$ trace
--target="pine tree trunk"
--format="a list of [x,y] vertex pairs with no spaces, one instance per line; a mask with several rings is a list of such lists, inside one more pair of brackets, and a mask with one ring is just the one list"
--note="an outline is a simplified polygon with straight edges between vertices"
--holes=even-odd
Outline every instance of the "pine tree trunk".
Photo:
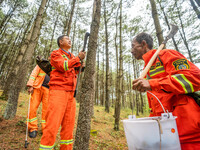
[[101,106],[104,106],[105,93],[104,90],[105,92],[104,79],[104,52],[105,50],[103,46],[103,66],[101,76],[101,87],[100,100]]
[[47,0],[42,0],[35,22],[33,29],[32,35],[25,54],[22,62],[16,77],[13,81],[13,83],[9,91],[8,96],[8,102],[5,110],[4,117],[6,119],[10,119],[14,117],[15,117],[16,112],[17,108],[19,94],[23,84],[24,84],[25,79],[27,71],[28,71],[28,67],[32,59],[31,58],[33,54],[35,46],[36,46],[37,42],[41,27],[42,17],[43,12],[44,14],[44,9],[47,2]]
[[159,18],[157,11],[156,4],[154,0],[150,0],[152,11],[152,16],[153,18],[156,31],[156,33],[159,43],[160,46],[161,44],[164,40],[162,30],[160,25]]
[[68,23],[67,36],[71,35],[70,34],[72,21],[73,16],[75,7],[76,0],[73,0],[72,6],[71,7],[71,11],[70,18]]
[[175,5],[177,9],[178,15],[179,21],[180,19],[182,34],[179,29],[179,32],[184,42],[185,47],[186,46],[190,60],[193,64],[193,60],[191,55],[191,51],[190,51],[188,43],[186,37],[184,29],[184,27],[181,16],[179,6],[178,8],[177,3],[175,0]]
[[81,97],[79,113],[75,141],[73,149],[75,150],[79,150],[84,149],[82,150],[87,150],[89,149],[90,129],[92,112],[93,108],[93,104],[94,100],[91,98],[94,98],[95,78],[96,58],[95,60],[96,56],[97,43],[99,28],[100,24],[101,10],[101,0],[94,0],[93,10],[93,14],[89,40],[87,58],[85,72],[81,90]]
[[190,0],[191,6],[192,4],[193,9],[195,12],[198,18],[200,19],[200,12],[196,5],[195,4],[193,0]]
[[22,61],[24,55],[27,48],[27,46],[30,40],[33,30],[33,26],[32,26],[25,40],[24,40],[19,52],[15,63],[15,67],[9,75],[7,79],[4,87],[4,91],[2,95],[5,95],[6,99],[8,96],[8,92],[11,87],[11,84],[13,84],[13,82],[16,77],[20,67],[20,65]]
[[104,16],[105,32],[105,40],[106,56],[106,75],[105,90],[105,111],[109,113],[109,106],[110,104],[109,99],[110,95],[109,80],[109,56],[108,41],[108,37],[107,22],[107,15],[106,4],[106,0],[104,0]]
[[9,21],[12,16],[15,9],[16,8],[12,9],[14,8],[10,8],[8,12],[8,14],[6,14],[6,15],[3,19],[0,24],[0,30],[1,28],[0,33],[1,35],[5,27]]
[[121,104],[121,98],[122,82],[122,62],[123,64],[122,59],[122,0],[120,2],[120,28],[119,26],[120,36],[119,34],[120,38],[120,44],[119,59],[119,71],[117,81],[118,79],[118,90],[117,95],[118,93],[115,105],[115,117],[114,130],[118,131],[119,129],[120,114]]
[[95,104],[98,105],[99,105],[99,67],[100,63],[99,58],[99,51],[100,51],[98,47],[97,58],[97,67],[96,80],[96,87],[95,100]]
[[200,7],[200,0],[195,0],[198,6]]
[[[160,0],[159,1],[158,0],[159,4],[164,16],[166,24],[167,24],[169,30],[170,30],[170,26],[167,15],[164,10],[164,7],[162,7],[161,2]],[[173,36],[172,39],[172,40],[176,50],[179,52],[179,49],[177,44]]]
[[59,16],[58,18],[59,15],[58,14],[54,23],[53,32],[51,38],[49,49],[47,56],[48,55],[49,56],[51,52],[52,49],[52,45],[54,37],[55,31],[57,26],[58,20]]
[[74,48],[75,38],[77,30],[76,32],[76,24],[77,18],[76,18],[74,23],[73,32],[72,42],[71,51],[73,54]]

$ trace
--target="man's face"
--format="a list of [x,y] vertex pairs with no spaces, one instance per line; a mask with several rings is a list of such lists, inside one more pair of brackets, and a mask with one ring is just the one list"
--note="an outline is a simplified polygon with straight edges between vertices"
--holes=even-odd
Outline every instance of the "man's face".
[[63,47],[71,48],[71,41],[69,37],[68,36],[64,36],[60,41],[60,45]]
[[132,42],[132,47],[131,52],[132,54],[137,60],[142,59],[144,59],[141,57],[145,54],[145,50],[142,45],[143,44],[138,43],[134,38]]

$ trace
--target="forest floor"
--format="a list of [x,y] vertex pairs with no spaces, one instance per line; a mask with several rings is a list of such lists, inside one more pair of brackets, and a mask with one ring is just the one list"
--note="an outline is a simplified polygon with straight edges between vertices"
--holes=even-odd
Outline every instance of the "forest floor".
[[[107,113],[103,110],[106,108],[99,106],[94,106],[94,115],[91,121],[91,131],[94,130],[98,134],[93,134],[91,132],[89,148],[91,150],[126,150],[128,149],[125,135],[122,122],[120,120],[120,130],[116,131],[113,129],[114,125],[114,119],[113,115],[114,113],[114,109],[110,107],[110,113]],[[25,93],[21,93],[19,98],[18,105],[17,113],[15,118],[11,120],[5,120],[2,116],[6,106],[6,101],[0,99],[0,150],[25,150],[24,145],[25,145],[26,131],[26,118],[28,110],[29,95]],[[38,119],[39,125],[38,123],[39,129],[37,138],[32,139],[28,137],[29,144],[27,150],[39,150],[40,140],[42,135],[41,128],[41,104],[38,110]],[[130,109],[121,109],[121,120],[125,119],[132,113]],[[59,145],[60,137],[58,132],[54,150],[59,150]],[[77,122],[79,105],[77,102],[76,121]],[[1,96],[2,91],[0,91]],[[75,124],[75,128],[76,126],[78,124]],[[75,134],[76,129],[74,129]]]

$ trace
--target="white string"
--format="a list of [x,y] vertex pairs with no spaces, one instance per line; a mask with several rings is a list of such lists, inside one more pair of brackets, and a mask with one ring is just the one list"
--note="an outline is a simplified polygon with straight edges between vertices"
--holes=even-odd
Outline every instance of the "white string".
[[164,112],[165,114],[166,112],[162,104],[158,98],[152,93],[148,91],[147,92],[151,94],[157,99],[161,106]]

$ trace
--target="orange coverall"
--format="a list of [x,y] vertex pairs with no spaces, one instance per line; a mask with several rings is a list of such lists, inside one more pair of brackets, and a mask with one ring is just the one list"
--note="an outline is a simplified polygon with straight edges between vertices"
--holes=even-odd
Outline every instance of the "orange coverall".
[[42,130],[44,129],[46,122],[45,118],[47,109],[49,94],[49,89],[46,87],[42,86],[43,82],[45,78],[46,73],[37,65],[32,72],[28,81],[27,84],[28,87],[32,87],[34,88],[33,93],[31,96],[30,106],[29,115],[29,120],[27,117],[29,131],[31,132],[35,130],[38,130],[37,121],[37,110],[39,106],[39,105],[42,101]]
[[[173,113],[173,115],[178,117],[176,120],[182,150],[196,150],[200,149],[200,108],[194,100],[195,99],[185,94],[194,92],[200,90],[200,69],[192,63],[186,59],[183,55],[178,52],[174,50],[165,49],[160,52],[158,57],[153,64],[147,74],[152,91],[151,92],[156,95],[163,105],[166,110]],[[163,110],[159,103],[153,95],[147,93],[148,98],[149,106],[151,110],[150,116],[160,116]],[[152,50],[143,55],[144,62],[146,66],[150,59],[152,57],[156,50]]]
[[76,80],[78,71],[75,71],[74,67],[78,67],[81,65],[79,57],[75,57],[72,53],[68,52],[68,53],[65,52],[61,49],[57,49],[59,50],[54,50],[51,55],[51,60],[52,70],[50,76],[50,91],[49,104],[47,112],[47,124],[45,129],[44,130],[40,145],[40,150],[53,149],[56,138],[57,133],[60,126],[61,124],[61,129],[60,133],[61,139],[60,144],[60,150],[70,150],[72,149],[73,137],[73,132],[75,121],[76,104],[74,96],[74,92],[76,87]]

